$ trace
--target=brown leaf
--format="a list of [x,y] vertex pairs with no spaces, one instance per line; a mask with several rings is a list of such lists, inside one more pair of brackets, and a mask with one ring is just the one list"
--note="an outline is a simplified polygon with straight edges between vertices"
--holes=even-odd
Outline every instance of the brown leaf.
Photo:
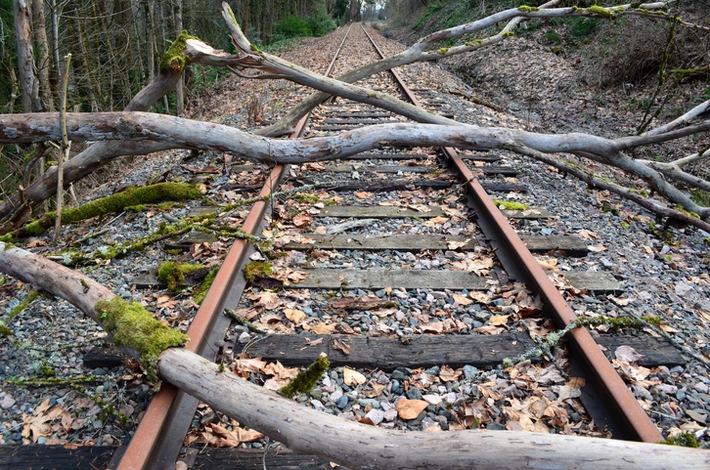
[[283,304],[283,301],[279,297],[277,293],[271,292],[265,292],[260,294],[250,295],[249,298],[251,300],[257,300],[257,306],[262,306],[268,310],[272,310],[277,308]]
[[315,325],[307,328],[314,333],[319,334],[333,334],[336,329],[336,325],[332,324],[327,324],[323,322],[319,322]]
[[297,309],[284,309],[283,312],[288,319],[295,324],[299,324],[306,318],[306,314],[302,311]]
[[297,215],[292,219],[295,226],[299,228],[310,226],[313,222],[314,220],[312,216],[304,213],[301,213]]
[[467,306],[473,303],[473,301],[466,297],[459,294],[453,294],[453,298],[456,303],[463,306]]
[[275,363],[270,363],[263,368],[263,372],[268,375],[270,375],[279,380],[288,380],[296,377],[298,373],[298,368],[288,368],[284,366],[278,361]]
[[398,415],[400,419],[407,420],[411,420],[416,419],[423,410],[429,405],[426,401],[420,400],[412,400],[404,398],[400,398],[395,405],[395,409],[398,411]]
[[494,326],[506,326],[510,315],[492,315],[489,320],[490,324]]
[[332,345],[334,349],[342,351],[345,355],[349,355],[352,353],[352,349],[348,344],[343,341],[337,340],[332,341]]
[[458,369],[454,369],[446,365],[443,365],[440,370],[439,376],[443,381],[447,382],[452,381],[456,381],[461,374],[462,374],[462,370]]
[[345,384],[349,386],[356,385],[360,385],[366,383],[367,379],[364,375],[357,371],[346,366],[343,369],[343,379]]

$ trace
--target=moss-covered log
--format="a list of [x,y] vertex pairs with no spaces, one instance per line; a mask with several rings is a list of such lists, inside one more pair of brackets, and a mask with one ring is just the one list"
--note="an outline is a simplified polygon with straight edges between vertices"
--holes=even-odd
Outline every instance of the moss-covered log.
[[101,300],[94,306],[105,328],[112,336],[116,345],[125,346],[137,352],[142,366],[148,373],[148,378],[153,381],[157,380],[155,366],[161,353],[167,348],[184,346],[187,342],[187,335],[172,329],[165,324],[158,321],[139,302],[129,302],[115,296],[110,300]]
[[[120,212],[129,207],[168,201],[179,201],[196,199],[202,196],[196,185],[181,183],[171,183],[167,182],[143,187],[130,188],[121,192],[89,202],[78,207],[63,209],[62,214],[62,223],[73,223],[106,214]],[[23,237],[43,234],[49,228],[53,225],[56,217],[56,212],[47,212],[43,217],[30,223],[13,233],[14,237]]]
[[43,290],[65,299],[103,326],[112,336],[117,344],[129,347],[134,350],[142,365],[152,380],[157,380],[154,367],[161,352],[170,347],[183,346],[187,341],[186,335],[170,328],[156,319],[139,303],[126,301],[116,296],[105,287],[80,273],[53,262],[37,254],[0,242],[0,271]]

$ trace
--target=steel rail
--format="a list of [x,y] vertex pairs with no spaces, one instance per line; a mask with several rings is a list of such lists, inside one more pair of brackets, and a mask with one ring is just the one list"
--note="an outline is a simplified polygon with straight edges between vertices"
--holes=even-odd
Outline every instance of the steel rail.
[[[183,442],[199,403],[196,399],[167,383],[163,383],[159,391],[152,399],[135,433],[126,449],[110,467],[119,470],[173,470]],[[214,362],[219,351],[218,342],[222,341],[231,320],[222,314],[225,308],[231,308],[237,304],[245,286],[242,270],[254,248],[245,239],[237,239],[231,247],[187,332],[189,339],[186,349]],[[258,235],[265,216],[271,211],[267,200],[276,189],[288,171],[288,165],[279,164],[274,167],[259,193],[261,199],[253,205],[241,228],[247,234]],[[299,138],[307,126],[310,113],[299,120],[290,138]],[[330,74],[351,29],[350,25],[326,71],[326,75]]]
[[[456,149],[449,147],[441,148],[466,185],[468,193],[485,234],[490,239],[498,242],[497,255],[508,262],[504,263],[521,274],[524,280],[539,294],[545,305],[544,310],[553,320],[558,327],[563,328],[575,321],[577,317],[526,246],[462,159]],[[624,433],[623,437],[644,442],[657,443],[664,440],[660,432],[636,400],[631,392],[603,353],[586,328],[580,327],[571,331],[569,339],[576,354],[584,363],[586,372],[590,373],[597,386],[609,401]],[[407,98],[416,106],[423,107],[418,98],[395,70],[390,70]],[[384,58],[383,54],[363,25],[363,30],[379,54]]]

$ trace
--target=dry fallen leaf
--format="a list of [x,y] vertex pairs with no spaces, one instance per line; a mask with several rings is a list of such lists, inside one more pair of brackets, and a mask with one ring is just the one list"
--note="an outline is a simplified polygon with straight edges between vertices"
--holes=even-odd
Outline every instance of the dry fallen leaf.
[[426,401],[420,400],[412,400],[404,398],[400,398],[395,405],[395,409],[397,410],[399,418],[405,420],[409,420],[416,419],[423,410],[429,405]]
[[453,298],[456,303],[463,306],[467,306],[473,303],[473,301],[464,296],[463,296],[459,294],[453,294]]
[[633,347],[626,345],[622,345],[617,348],[614,352],[616,358],[620,360],[625,361],[630,363],[635,362],[644,357],[636,351]]
[[304,213],[301,213],[295,216],[294,216],[292,220],[295,226],[299,228],[300,228],[308,226],[312,224],[314,220],[312,216]]
[[333,334],[336,329],[336,324],[327,324],[322,322],[318,322],[317,324],[308,328],[312,332],[318,334]]
[[422,223],[424,226],[431,227],[436,227],[434,226],[439,225],[443,224],[449,220],[449,218],[440,216],[436,216],[438,217],[434,217],[427,220]]
[[508,320],[510,316],[511,315],[492,315],[489,320],[490,324],[494,326],[503,326],[507,325]]
[[458,378],[462,373],[462,369],[454,369],[445,365],[441,367],[439,375],[442,381],[447,382],[452,382],[458,380]]
[[556,265],[557,267],[558,262],[557,258],[543,259],[536,258],[537,261],[540,266],[545,270],[553,271],[557,270]]
[[295,324],[299,324],[306,318],[306,314],[303,311],[295,309],[284,309],[283,312],[288,319]]
[[343,379],[345,384],[349,386],[357,385],[361,385],[365,383],[367,379],[364,375],[357,371],[346,366],[343,369]]
[[342,351],[345,355],[348,355],[352,353],[352,349],[348,344],[343,341],[337,340],[333,340],[332,345],[334,349]]

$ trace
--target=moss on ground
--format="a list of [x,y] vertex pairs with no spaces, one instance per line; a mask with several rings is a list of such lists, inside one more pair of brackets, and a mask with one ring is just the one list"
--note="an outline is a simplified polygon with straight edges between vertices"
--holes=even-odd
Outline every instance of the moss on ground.
[[501,207],[505,210],[525,210],[529,207],[524,204],[510,201],[494,200],[494,204],[498,207],[501,208]]
[[105,300],[99,301],[95,306],[104,327],[112,335],[116,345],[129,347],[139,353],[139,362],[147,373],[148,379],[154,382],[158,380],[156,366],[160,355],[165,349],[184,346],[188,340],[187,335],[171,328],[157,320],[138,302],[129,302],[115,296],[111,301]]
[[248,282],[252,282],[258,278],[268,278],[272,274],[273,270],[273,266],[271,263],[262,261],[252,261],[243,269],[245,280]]
[[194,300],[197,305],[201,304],[204,300],[219,270],[219,267],[215,267],[208,273],[203,282],[199,287],[194,293]]
[[307,393],[313,389],[322,376],[327,370],[330,365],[330,363],[325,353],[321,353],[319,357],[310,365],[306,369],[299,371],[298,375],[286,385],[278,390],[278,393],[287,398],[291,398],[298,394],[302,394]]
[[158,268],[158,278],[167,285],[170,290],[175,291],[179,291],[184,287],[185,275],[186,275],[204,267],[203,265],[199,264],[167,262],[162,262]]

